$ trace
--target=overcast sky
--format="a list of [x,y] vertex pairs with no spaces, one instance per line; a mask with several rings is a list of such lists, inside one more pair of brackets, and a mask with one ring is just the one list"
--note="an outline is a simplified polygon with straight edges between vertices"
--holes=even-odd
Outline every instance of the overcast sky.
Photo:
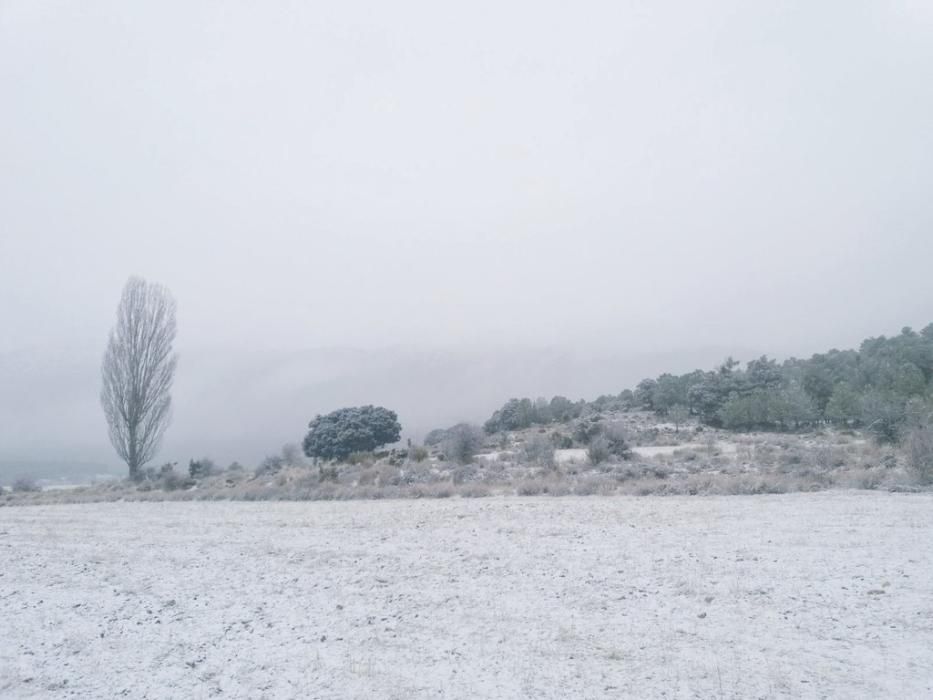
[[[804,354],[933,321],[933,8],[930,2],[467,2],[51,2],[0,0],[0,353],[7,377],[21,375],[17,362],[62,362],[72,353],[100,357],[124,279],[134,273],[169,286],[179,304],[179,352],[195,357],[222,349],[227,360],[314,348],[589,348],[633,354],[717,347]],[[0,416],[15,414],[23,400],[21,384],[0,392]],[[87,404],[96,415],[96,373]],[[195,406],[182,412],[197,423]]]

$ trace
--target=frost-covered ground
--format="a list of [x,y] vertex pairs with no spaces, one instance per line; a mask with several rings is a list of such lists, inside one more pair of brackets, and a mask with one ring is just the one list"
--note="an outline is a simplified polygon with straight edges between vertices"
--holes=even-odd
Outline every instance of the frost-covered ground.
[[933,698],[933,495],[837,492],[775,496],[439,500],[275,503],[125,503],[0,509],[0,611],[0,697],[251,698],[586,697],[751,698],[760,697]]

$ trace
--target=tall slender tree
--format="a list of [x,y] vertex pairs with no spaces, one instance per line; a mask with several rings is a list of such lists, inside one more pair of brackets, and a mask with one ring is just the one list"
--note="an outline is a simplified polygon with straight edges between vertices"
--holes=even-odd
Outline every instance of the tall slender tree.
[[102,364],[101,402],[108,425],[110,441],[119,456],[128,466],[130,479],[139,480],[142,475],[142,467],[154,457],[171,419],[171,390],[178,358],[171,348],[176,335],[175,302],[167,289],[132,276],[125,285],[117,311],[117,322],[111,331]]

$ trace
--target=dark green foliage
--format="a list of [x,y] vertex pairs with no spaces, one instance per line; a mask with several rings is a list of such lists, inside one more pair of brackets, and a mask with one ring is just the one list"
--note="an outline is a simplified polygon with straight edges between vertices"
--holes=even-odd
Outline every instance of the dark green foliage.
[[490,434],[502,431],[520,430],[531,426],[534,421],[534,406],[529,398],[518,399],[512,398],[504,406],[494,412],[492,416],[484,425],[484,430]]
[[503,408],[503,413],[502,423],[503,429],[512,430],[527,428],[538,422],[534,404],[530,399],[526,398],[514,399],[507,403]]
[[747,393],[732,395],[720,411],[720,419],[724,428],[738,430],[780,428],[785,429],[796,428],[813,421],[817,413],[813,401],[797,384],[785,388],[755,389]]
[[571,420],[579,415],[579,407],[567,398],[563,396],[555,396],[551,399],[549,407],[552,419],[559,422],[565,422]]
[[483,428],[490,433],[527,429],[534,425],[577,420],[573,435],[577,443],[588,445],[601,431],[601,416],[613,411],[650,410],[680,425],[687,414],[710,426],[737,429],[793,430],[829,421],[841,427],[865,427],[881,441],[897,441],[903,434],[906,403],[912,399],[933,400],[933,323],[917,333],[906,327],[895,337],[867,338],[857,350],[834,350],[805,359],[792,358],[780,363],[765,356],[749,361],[744,370],[738,361],[730,357],[712,371],[697,370],[680,376],[668,374],[642,380],[634,390],[625,390],[616,396],[606,394],[591,402],[573,402],[559,395],[549,400],[511,399],[487,421]]
[[613,423],[605,423],[601,421],[595,421],[590,423],[587,431],[589,436],[586,442],[588,459],[594,466],[604,462],[612,456],[627,460],[631,455],[631,451],[628,445],[625,432],[621,424]]
[[[655,412],[666,415],[675,406],[688,406],[690,390],[695,386],[703,382],[705,377],[703,372],[696,371],[691,373],[680,376],[668,374],[661,375],[652,386],[652,394],[648,402]],[[646,385],[644,381],[639,386]]]
[[600,438],[605,441],[610,454],[623,459],[628,459],[631,455],[631,450],[628,444],[626,432],[621,424],[615,423],[609,423],[604,425]]
[[745,373],[744,381],[749,391],[772,391],[781,386],[784,381],[781,368],[776,361],[763,356],[748,363]]
[[643,410],[656,410],[655,400],[655,396],[657,392],[658,381],[650,378],[643,380],[638,384],[633,393],[633,397],[635,406]]
[[825,411],[837,388],[843,384],[852,387],[858,384],[859,353],[853,350],[845,351],[832,350],[825,354],[817,354],[807,361],[801,361],[802,367],[802,383],[804,390],[812,397],[819,411]]
[[606,394],[600,396],[596,399],[588,404],[584,402],[578,405],[578,409],[576,415],[578,416],[588,411],[620,411],[629,410],[633,405],[632,400],[624,400],[619,396]]
[[866,339],[857,350],[833,350],[804,360],[792,358],[780,364],[764,356],[750,361],[743,370],[735,359],[729,358],[716,370],[675,376],[667,374],[640,382],[633,393],[635,404],[664,416],[677,405],[686,405],[692,415],[709,425],[734,429],[795,429],[821,421],[830,421],[842,426],[865,427],[881,441],[896,441],[902,432],[906,402],[912,399],[933,397],[933,327],[932,323],[919,334],[907,327],[892,338],[881,337]]
[[209,476],[219,471],[215,463],[210,458],[204,457],[204,458],[189,461],[189,474],[191,478],[197,479]]
[[343,408],[323,416],[319,415],[309,423],[309,431],[303,440],[303,449],[306,456],[327,460],[344,460],[353,452],[370,452],[384,445],[394,443],[399,440],[401,428],[396,413],[382,407],[368,406]]
[[556,433],[551,434],[551,439],[552,443],[556,449],[569,449],[573,447],[573,442],[572,438],[562,433]]
[[901,425],[904,419],[906,402],[892,392],[874,389],[863,395],[860,403],[861,409],[860,422],[881,443],[895,443],[899,437]]
[[[859,421],[862,415],[861,396],[848,382],[843,381],[832,387],[832,392],[825,406],[824,414],[827,419],[841,425],[846,425]],[[820,396],[815,396],[814,401],[819,408]]]
[[[562,396],[555,396],[549,401],[543,398],[539,398],[534,401],[528,398],[512,398],[499,409],[495,411],[489,420],[484,424],[483,429],[490,434],[505,431],[510,431],[526,429],[534,425],[545,425],[555,422],[566,422],[581,415],[585,402],[574,403]],[[617,397],[610,397],[614,402]]]
[[602,433],[603,429],[602,418],[600,415],[596,414],[580,420],[574,427],[573,439],[578,443],[584,445],[590,444],[593,439]]

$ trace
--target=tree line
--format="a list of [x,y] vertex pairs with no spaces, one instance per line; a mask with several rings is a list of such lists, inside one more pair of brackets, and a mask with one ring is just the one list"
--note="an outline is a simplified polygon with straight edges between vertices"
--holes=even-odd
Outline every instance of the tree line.
[[633,389],[599,397],[594,401],[571,401],[562,396],[546,399],[512,398],[493,414],[483,426],[488,433],[520,429],[555,422],[564,422],[591,412],[614,410],[648,410],[679,423],[691,416],[706,425],[733,430],[794,430],[828,422],[841,427],[865,428],[883,441],[896,441],[917,416],[929,414],[933,400],[933,323],[918,332],[906,326],[897,336],[868,338],[853,350],[832,350],[804,359],[792,358],[780,363],[764,355],[744,365],[730,357],[716,368],[677,375],[667,373],[643,380]]
[[[933,323],[918,333],[906,326],[897,336],[868,338],[855,350],[833,350],[804,359],[792,358],[780,363],[765,356],[747,362],[744,368],[731,356],[715,369],[646,379],[616,395],[604,395],[591,402],[571,400],[565,397],[510,399],[483,424],[487,435],[557,422],[562,423],[612,410],[649,410],[679,425],[692,417],[707,425],[734,430],[794,430],[820,423],[864,428],[882,441],[897,442],[916,426],[933,424]],[[175,303],[167,289],[133,276],[124,289],[102,363],[101,401],[114,450],[127,463],[131,479],[143,479],[143,466],[154,457],[171,419],[171,390],[178,359],[172,347],[176,336]],[[303,443],[303,454],[320,461],[344,460],[351,454],[398,442],[401,428],[395,413],[381,406],[347,407],[313,419]],[[475,427],[464,424],[432,432],[424,442],[428,445],[446,443],[446,451],[459,460],[468,459],[483,440]],[[192,461],[192,477],[201,468]]]

